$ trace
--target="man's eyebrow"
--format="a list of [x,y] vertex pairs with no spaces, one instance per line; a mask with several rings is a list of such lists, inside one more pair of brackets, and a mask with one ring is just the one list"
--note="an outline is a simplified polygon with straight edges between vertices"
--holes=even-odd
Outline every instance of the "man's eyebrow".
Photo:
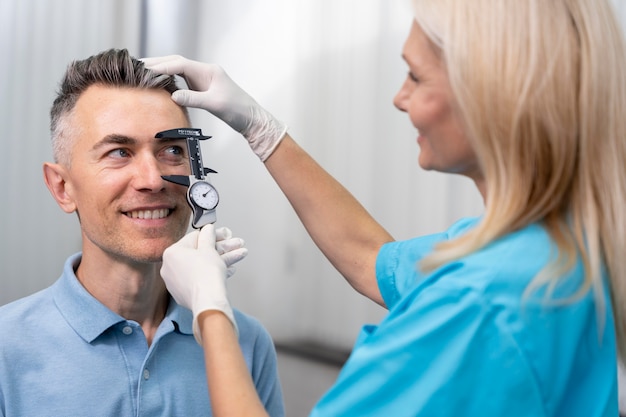
[[105,146],[113,144],[116,145],[133,145],[137,143],[136,139],[125,135],[117,134],[110,134],[105,136],[95,144],[91,149],[96,150]]
[[[105,136],[92,147],[93,151],[108,145],[120,145],[131,146],[136,144],[140,141],[132,137],[126,135],[118,134],[110,134]],[[183,138],[156,138],[154,139],[160,143],[179,142],[186,140]]]
[[176,138],[166,137],[164,138],[155,138],[157,142],[161,143],[176,142],[186,142],[186,139],[184,138]]

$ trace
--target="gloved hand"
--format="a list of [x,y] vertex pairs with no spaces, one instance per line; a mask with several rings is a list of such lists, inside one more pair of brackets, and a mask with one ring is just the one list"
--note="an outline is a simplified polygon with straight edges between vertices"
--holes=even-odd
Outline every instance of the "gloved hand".
[[191,310],[193,314],[193,332],[197,342],[202,345],[201,336],[197,320],[200,313],[209,310],[217,310],[222,312],[229,318],[238,334],[238,330],[232,309],[227,298],[226,285],[227,267],[222,257],[216,249],[216,236],[214,225],[208,224],[199,231],[193,231],[165,250],[163,254],[163,263],[161,269],[161,275],[168,290],[177,303]]
[[255,153],[263,162],[269,157],[284,136],[287,130],[287,126],[275,118],[244,91],[230,78],[222,68],[216,65],[197,62],[177,55],[142,59],[146,68],[159,73],[171,75],[177,74],[183,76],[191,90],[178,90],[172,94],[172,99],[179,105],[205,109],[222,120],[245,137]]
[[227,278],[232,276],[235,273],[236,269],[233,265],[246,257],[248,252],[244,245],[244,241],[240,238],[233,238],[231,230],[225,227],[222,227],[215,230],[216,240],[216,249],[222,258],[227,267]]

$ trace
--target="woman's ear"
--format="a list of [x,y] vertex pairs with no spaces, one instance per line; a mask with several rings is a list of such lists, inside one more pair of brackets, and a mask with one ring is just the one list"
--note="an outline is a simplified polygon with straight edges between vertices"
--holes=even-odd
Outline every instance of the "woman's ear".
[[71,194],[71,181],[69,181],[69,174],[66,168],[62,165],[45,162],[43,166],[44,181],[51,194],[63,211],[70,213],[76,211],[76,205]]

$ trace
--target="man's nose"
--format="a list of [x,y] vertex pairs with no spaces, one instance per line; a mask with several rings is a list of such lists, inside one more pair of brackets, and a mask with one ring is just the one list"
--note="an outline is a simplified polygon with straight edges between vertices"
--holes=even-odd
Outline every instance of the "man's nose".
[[159,192],[165,188],[165,181],[162,177],[163,173],[159,162],[154,155],[142,155],[137,157],[136,162],[136,166],[134,182],[134,186],[138,191]]

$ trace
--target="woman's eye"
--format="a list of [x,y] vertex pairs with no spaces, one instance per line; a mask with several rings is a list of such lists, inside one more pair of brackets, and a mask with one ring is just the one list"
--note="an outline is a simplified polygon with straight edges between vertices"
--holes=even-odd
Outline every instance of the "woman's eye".
[[408,74],[408,78],[412,80],[414,82],[419,82],[419,80],[413,73],[409,71]]

